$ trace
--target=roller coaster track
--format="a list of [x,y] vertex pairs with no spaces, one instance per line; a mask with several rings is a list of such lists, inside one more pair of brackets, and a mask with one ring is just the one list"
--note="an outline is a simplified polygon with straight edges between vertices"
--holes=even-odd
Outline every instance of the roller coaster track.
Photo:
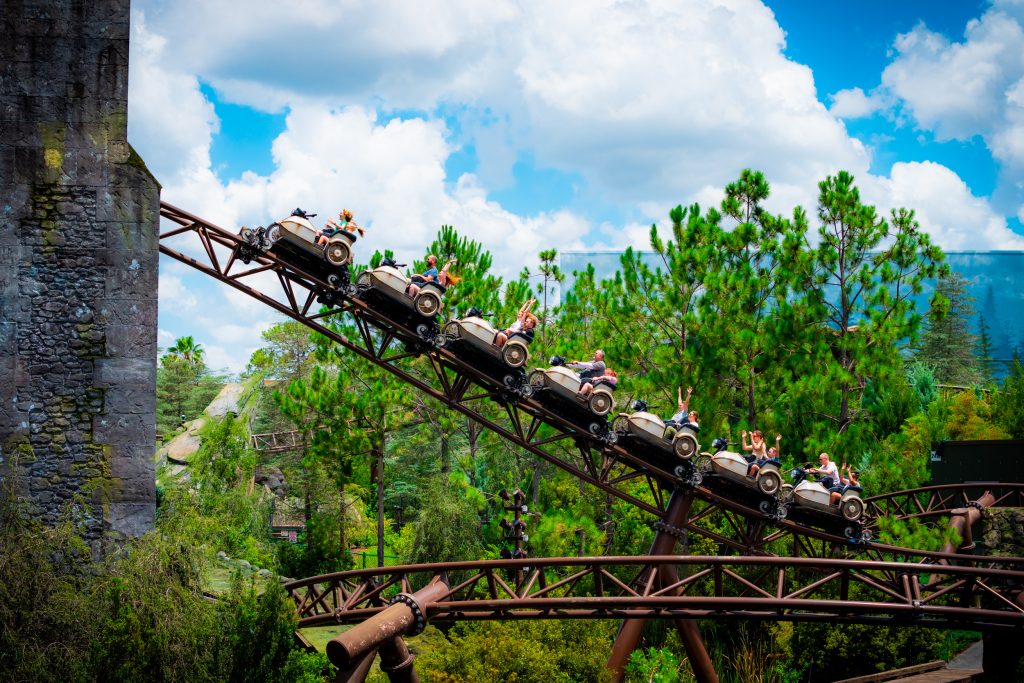
[[[571,422],[536,399],[513,396],[499,382],[361,300],[270,254],[252,254],[235,234],[163,202],[160,216],[176,225],[159,236],[161,252],[240,291],[304,325],[503,438],[612,496],[657,517],[655,541],[649,556],[626,558],[562,558],[427,565],[347,572],[288,583],[303,625],[358,622],[382,610],[390,591],[405,591],[439,573],[464,576],[440,599],[429,604],[427,619],[625,618],[608,665],[619,673],[638,638],[643,618],[675,619],[699,681],[717,681],[698,632],[686,630],[687,619],[706,618],[915,624],[942,627],[999,628],[1024,626],[1021,590],[1024,580],[1024,558],[998,558],[917,550],[878,543],[853,543],[846,537],[787,519],[779,521],[705,486],[686,487],[678,477]],[[866,499],[870,526],[883,516],[932,522],[991,490],[1002,507],[1024,502],[1024,483],[925,487]],[[698,533],[745,557],[674,556],[674,546],[688,532]],[[349,339],[330,324],[344,317],[356,327],[356,339]],[[623,486],[635,481],[647,486],[642,494]],[[484,407],[497,404],[499,418]],[[677,568],[690,573],[677,579]],[[263,291],[277,287],[277,297]]]
[[[357,570],[303,579],[284,585],[297,606],[300,627],[359,623],[380,612],[393,596],[426,584],[433,576],[447,576],[452,586],[426,608],[426,619],[440,621],[502,619],[677,619],[682,618],[749,619],[913,625],[946,628],[991,629],[1024,626],[1024,608],[1020,603],[1020,589],[1024,582],[1024,571],[953,566],[940,569],[931,564],[851,560],[769,557],[640,556],[559,558],[441,563]],[[682,576],[667,586],[656,581],[659,568],[671,564]]]
[[[256,255],[248,265],[239,259],[245,245],[236,234],[166,203],[161,203],[161,216],[175,225],[160,235],[160,251],[244,293],[303,324],[502,437],[609,494],[662,519],[667,509],[667,492],[680,483],[677,476],[631,454],[621,446],[609,444],[535,400],[512,397],[491,378],[446,349],[438,349],[424,342],[415,331],[401,326],[359,299],[340,297],[325,312],[316,306],[318,297],[338,292],[323,280],[269,254]],[[702,501],[680,526],[745,554],[785,554],[814,557],[844,557],[852,553],[867,553],[878,559],[904,558],[916,561],[972,561],[961,555],[948,555],[880,544],[852,544],[847,538],[790,521],[770,521],[760,512],[702,486],[694,491]],[[899,517],[933,517],[966,504],[971,493],[997,487],[999,504],[1008,505],[1024,502],[1024,484],[968,485],[918,489],[866,499],[870,514]],[[358,330],[358,339],[349,339],[327,324],[332,318],[346,314]],[[480,406],[484,401],[494,401],[505,411],[502,420],[484,414]],[[633,479],[646,482],[648,495],[640,497],[622,488]],[[254,287],[278,286],[276,298]],[[408,361],[418,357],[426,361],[417,368]],[[1009,563],[1023,562],[1017,558],[1003,558]],[[999,559],[987,558],[983,561],[999,563]]]

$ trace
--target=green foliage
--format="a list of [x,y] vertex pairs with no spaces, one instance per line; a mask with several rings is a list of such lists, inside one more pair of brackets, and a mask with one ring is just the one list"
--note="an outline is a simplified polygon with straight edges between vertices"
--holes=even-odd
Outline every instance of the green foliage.
[[850,174],[842,172],[819,183],[818,217],[820,221],[818,245],[814,249],[814,264],[806,282],[807,304],[821,312],[818,349],[824,346],[828,352],[817,354],[818,368],[797,378],[795,382],[814,397],[815,411],[832,424],[846,447],[858,447],[863,433],[850,428],[858,421],[860,397],[864,377],[890,381],[902,365],[897,352],[903,344],[915,342],[922,318],[915,310],[913,297],[921,291],[925,278],[947,273],[943,254],[918,224],[912,210],[894,209],[888,221],[876,215],[874,207],[863,204]]
[[250,375],[256,374],[270,378],[290,381],[306,374],[308,360],[314,349],[313,335],[309,329],[300,323],[290,320],[279,323],[264,331],[261,336],[265,345],[254,352],[248,363],[246,373]]
[[426,563],[477,559],[483,551],[480,541],[479,524],[475,508],[459,491],[441,479],[436,479],[428,484],[423,494],[419,514],[414,525],[414,535],[411,547],[403,555],[403,563]]
[[20,510],[12,496],[0,496],[0,664],[6,681],[270,681],[276,683],[321,681],[327,671],[321,658],[311,661],[305,653],[293,651],[294,610],[281,589],[274,583],[264,599],[257,599],[254,589],[237,581],[231,594],[218,604],[206,600],[199,583],[204,561],[195,546],[194,516],[163,509],[160,529],[108,552],[104,561],[94,561],[73,520],[48,528]]
[[976,348],[980,339],[971,331],[971,320],[974,316],[973,299],[968,292],[968,281],[957,272],[950,272],[938,280],[935,297],[929,314],[917,359],[933,367],[938,381],[944,384],[966,386],[981,381],[982,375],[976,357]]
[[803,664],[808,680],[815,682],[834,681],[838,670],[847,678],[909,666],[933,660],[944,639],[942,632],[937,630],[902,626],[898,627],[852,624],[848,625],[799,623],[794,625],[793,650],[800,655],[793,663]]
[[202,362],[188,363],[175,356],[164,355],[157,370],[157,430],[167,435],[173,433],[186,421],[197,417],[216,395],[223,384],[223,378],[212,374]]
[[911,386],[916,393],[918,398],[920,409],[926,409],[931,402],[938,396],[938,390],[934,373],[930,367],[923,363],[915,362],[910,365],[907,370],[907,378]]
[[663,648],[636,649],[630,656],[626,669],[626,683],[675,683],[681,680],[680,671],[682,663],[679,657],[669,649]]
[[416,662],[417,668],[425,678],[436,683],[474,683],[480,681],[516,681],[520,683],[568,683],[574,681],[598,682],[611,680],[604,666],[609,641],[615,625],[606,621],[590,622],[571,620],[551,621],[464,622],[457,624],[449,634],[451,645],[423,655]]
[[1024,369],[1018,359],[1013,364],[1010,372],[1004,381],[1002,391],[995,397],[994,406],[994,417],[998,424],[1014,439],[1024,439]]
[[970,391],[964,391],[955,395],[950,402],[950,412],[947,424],[947,432],[951,440],[989,440],[1010,438],[1009,434],[992,421],[992,409],[986,401]]

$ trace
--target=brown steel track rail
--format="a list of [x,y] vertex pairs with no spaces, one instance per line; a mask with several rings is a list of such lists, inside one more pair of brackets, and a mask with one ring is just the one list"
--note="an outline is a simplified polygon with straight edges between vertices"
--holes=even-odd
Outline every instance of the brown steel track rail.
[[[387,601],[399,592],[411,593],[435,576],[447,576],[450,586],[440,598],[425,607],[427,620],[438,621],[509,619],[747,619],[905,625],[984,630],[1024,626],[1024,607],[1020,606],[1024,571],[954,566],[941,568],[921,563],[774,557],[643,556],[554,558],[441,563],[369,569],[336,573],[290,582],[284,586],[297,607],[300,627],[358,623],[379,612]],[[661,586],[655,577],[661,566],[672,565],[680,573],[677,582]],[[516,584],[517,571],[524,579]]]
[[[670,492],[681,484],[677,476],[638,458],[619,445],[609,445],[538,401],[510,396],[497,382],[446,349],[438,349],[422,341],[415,331],[398,324],[361,300],[340,295],[323,280],[269,254],[253,255],[248,265],[240,259],[245,246],[236,234],[162,201],[160,215],[175,225],[160,235],[160,252],[224,283],[299,322],[520,447],[609,494],[663,520]],[[1024,562],[1021,558],[984,558],[922,551],[879,544],[851,544],[845,537],[789,521],[771,522],[760,512],[702,485],[693,491],[700,500],[681,527],[666,532],[680,535],[683,530],[697,532],[728,548],[744,554],[765,555],[783,554],[821,558],[861,555],[880,560],[990,564],[1013,567]],[[940,513],[944,506],[959,506],[967,488],[931,488],[871,498],[874,514],[923,516]],[[329,325],[331,320],[347,315],[359,333],[351,340]],[[1024,484],[1001,485],[1018,494],[998,494],[1005,503],[1019,501]],[[622,486],[635,480],[645,483],[647,494],[640,498]],[[280,290],[276,299],[255,287],[261,278]],[[504,411],[500,419],[484,413],[482,407],[494,402]],[[323,311],[317,300],[325,295],[335,300]]]
[[925,520],[939,516],[948,515],[952,510],[964,507],[981,496],[984,492],[990,492],[996,498],[993,507],[1024,507],[1024,483],[978,482],[929,486],[875,496],[865,499],[865,505],[870,517],[894,517],[902,520],[915,519]]

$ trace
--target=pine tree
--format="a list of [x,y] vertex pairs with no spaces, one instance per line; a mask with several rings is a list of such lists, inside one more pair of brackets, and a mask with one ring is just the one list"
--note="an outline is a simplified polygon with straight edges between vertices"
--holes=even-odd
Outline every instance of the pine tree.
[[765,387],[765,374],[783,364],[788,346],[784,340],[798,314],[788,295],[796,281],[794,268],[800,257],[800,250],[786,248],[786,244],[800,244],[807,224],[802,211],[795,212],[793,221],[768,214],[760,205],[770,194],[769,184],[761,173],[745,169],[737,182],[727,185],[721,207],[723,215],[738,222],[731,231],[716,232],[719,243],[713,268],[709,268],[704,283],[705,292],[700,301],[702,326],[701,347],[702,365],[718,369],[724,385],[737,387],[739,395],[735,399],[750,428],[758,427],[759,397]]
[[994,360],[993,355],[994,348],[991,333],[985,317],[984,313],[979,314],[977,340],[976,355],[982,379],[987,384],[993,381],[995,375],[993,365]]
[[939,383],[960,386],[966,386],[981,381],[982,377],[975,355],[979,337],[971,332],[970,320],[974,316],[973,299],[968,292],[968,282],[962,275],[953,271],[938,280],[935,299],[929,314],[917,359],[931,366]]
[[915,342],[921,325],[921,316],[915,311],[914,296],[920,292],[925,278],[945,275],[944,254],[920,228],[912,210],[893,209],[889,222],[877,215],[874,207],[862,203],[852,175],[843,171],[819,184],[819,243],[814,249],[814,269],[807,282],[808,304],[821,311],[824,330],[818,332],[829,352],[821,356],[823,370],[794,379],[807,394],[816,393],[819,414],[832,423],[837,434],[845,433],[862,413],[859,401],[868,378],[888,379],[903,375],[899,347]]

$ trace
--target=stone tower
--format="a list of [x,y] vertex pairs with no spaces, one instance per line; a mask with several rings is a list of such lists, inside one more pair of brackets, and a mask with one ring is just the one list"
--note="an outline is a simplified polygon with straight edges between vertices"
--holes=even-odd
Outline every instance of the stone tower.
[[154,465],[159,186],[127,141],[129,0],[5,0],[0,7],[4,38],[0,43],[0,474],[6,481],[0,492],[15,489],[44,521],[54,522],[69,511],[84,519],[88,537],[98,549],[102,538],[138,535],[153,526],[155,508]]

